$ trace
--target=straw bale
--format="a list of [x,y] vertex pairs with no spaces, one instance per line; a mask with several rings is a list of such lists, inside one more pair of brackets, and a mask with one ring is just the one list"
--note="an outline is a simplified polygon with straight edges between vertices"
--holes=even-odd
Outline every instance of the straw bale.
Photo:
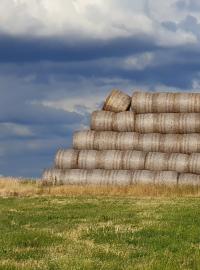
[[200,112],[200,93],[176,93],[158,92],[160,93],[152,92],[153,93],[147,92],[134,92],[132,98],[131,108],[137,113],[151,113],[155,112],[157,113],[168,112],[172,113],[179,112]]
[[135,114],[132,112],[127,111],[123,112],[116,113],[105,111],[96,111],[92,113],[91,120],[91,128],[92,130],[103,131],[134,131],[135,119]]
[[153,184],[154,182],[154,180],[155,172],[147,170],[134,170],[136,171],[132,171],[132,182],[130,183],[135,184],[149,184],[149,183]]
[[139,139],[139,134],[134,132],[115,132],[117,136],[116,138],[116,142],[115,147],[114,149],[119,150],[130,150],[135,149],[137,150]]
[[123,169],[122,164],[123,152],[118,150],[103,150],[105,151],[100,151],[99,168],[106,169],[111,169],[115,170]]
[[189,172],[193,173],[200,174],[200,153],[192,153],[189,157],[189,162],[188,160],[189,166],[188,166],[189,168]]
[[162,138],[163,135],[162,135],[158,133],[149,133],[147,134],[139,134],[138,144],[135,149],[137,150],[149,152],[156,152],[160,151],[160,146]]
[[118,136],[117,132],[107,131],[99,131],[101,132],[96,132],[94,139],[94,149],[99,150],[110,150],[114,149],[118,150],[116,148],[117,134]]
[[131,101],[131,97],[124,93],[116,89],[113,89],[107,98],[104,104],[103,109],[103,110],[117,112],[125,111],[129,109],[130,107]]
[[180,172],[189,172],[189,166],[188,168],[189,159],[189,155],[186,154],[172,153],[169,155],[168,164],[168,170],[170,170]]
[[158,184],[173,185],[177,185],[178,181],[177,183],[178,177],[178,173],[174,171],[157,171],[156,173],[155,171],[154,184]]
[[84,169],[93,169],[98,168],[99,155],[99,151],[95,150],[82,150],[80,151],[79,152],[78,160],[78,164],[77,168]]
[[181,185],[198,185],[199,187],[200,183],[200,175],[196,174],[188,173],[181,173],[178,178],[178,184]]
[[145,161],[146,153],[141,151],[131,150],[125,150],[127,151],[122,151],[123,155],[122,160],[122,168],[128,170],[137,170],[144,169],[145,165]]
[[165,171],[168,170],[168,165],[169,153],[155,152],[148,152],[146,156],[145,162],[145,166],[144,169],[149,170],[153,170],[157,171],[157,170],[161,171]]
[[117,114],[113,112],[107,111],[94,111],[91,116],[91,122],[90,126],[92,130],[104,131],[104,130],[108,131],[112,131],[113,129],[114,118]]
[[175,153],[180,152],[185,153],[181,151],[181,148],[183,139],[183,135],[181,134],[161,134],[161,138],[159,150],[160,152]]
[[55,162],[54,163],[56,168],[63,169],[70,169],[77,168],[78,156],[79,152],[78,150],[68,149],[60,149],[56,154],[55,158]]
[[53,168],[49,168],[51,169],[46,169],[43,173],[42,177],[43,181],[43,183],[48,184],[58,185],[62,185],[63,183],[63,171],[59,169]]
[[[180,152],[185,153],[187,153],[200,152],[200,134],[196,133],[191,133],[193,134],[184,134],[182,135],[181,144]],[[179,152],[178,150],[177,152]]]
[[87,130],[85,131],[78,131],[73,134],[73,148],[76,149],[92,149],[94,148],[94,144],[96,132],[95,131]]
[[116,113],[115,115],[115,118],[113,118],[113,130],[116,131],[126,131],[128,132],[135,131],[135,115],[134,113],[130,111],[127,111],[125,112]]

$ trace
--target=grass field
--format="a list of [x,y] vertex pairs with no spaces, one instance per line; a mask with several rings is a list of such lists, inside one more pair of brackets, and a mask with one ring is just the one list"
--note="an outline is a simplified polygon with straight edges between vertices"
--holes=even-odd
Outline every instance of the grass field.
[[0,180],[0,269],[5,270],[17,269],[30,270],[44,269],[54,270],[111,269],[115,270],[144,269],[200,269],[200,200],[198,188],[171,189],[164,187],[138,187],[134,189],[130,187],[125,189],[106,187],[98,189],[94,187],[43,187],[33,182],[22,182],[11,180]]

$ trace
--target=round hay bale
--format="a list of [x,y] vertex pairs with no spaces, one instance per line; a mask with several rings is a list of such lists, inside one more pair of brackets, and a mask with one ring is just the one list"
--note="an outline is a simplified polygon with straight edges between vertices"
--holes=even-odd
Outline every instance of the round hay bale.
[[175,111],[180,112],[200,112],[200,93],[176,93],[175,96]]
[[63,184],[63,171],[59,169],[53,168],[49,169],[46,169],[43,173],[42,177],[42,181],[44,184],[61,185]]
[[148,152],[146,156],[145,162],[145,166],[144,168],[145,170],[166,171],[168,170],[168,165],[169,153],[153,152]]
[[170,170],[180,172],[187,172],[189,171],[188,164],[189,160],[189,156],[187,154],[171,153],[169,156],[168,162],[168,166],[167,170]]
[[94,140],[94,149],[99,150],[110,150],[115,149],[117,150],[116,146],[117,136],[117,132],[107,131],[102,131],[100,132],[96,132],[96,134]]
[[160,145],[162,137],[162,135],[158,133],[138,134],[139,134],[138,144],[135,149],[138,150],[148,152],[156,152],[160,151]]
[[131,107],[133,111],[137,113],[141,113],[152,112],[152,95],[151,93],[139,91],[140,92],[134,92],[132,98],[131,103]]
[[129,170],[137,170],[144,169],[145,165],[145,161],[146,153],[141,151],[127,150],[126,151],[122,151],[123,156],[122,157],[122,169]]
[[134,170],[136,171],[132,171],[132,178],[131,183],[134,184],[153,184],[154,182],[155,172],[147,170]]
[[94,149],[94,142],[96,133],[97,132],[88,130],[86,131],[79,131],[74,133],[73,136],[73,148],[76,149]]
[[139,134],[134,132],[116,132],[116,141],[115,148],[113,149],[120,150],[128,150],[137,149],[138,145],[139,138]]
[[122,167],[122,163],[123,151],[115,150],[103,150],[105,151],[100,151],[99,166],[99,168],[106,169],[118,170],[123,169]]
[[78,168],[83,169],[93,169],[98,168],[99,152],[100,151],[94,150],[82,150],[79,152],[78,161]]
[[132,176],[132,172],[127,170],[102,170],[102,175],[101,184],[108,185],[118,185],[120,186],[129,185],[131,184]]
[[196,133],[200,132],[200,113],[180,113],[179,116],[179,126],[178,133]]
[[114,118],[113,119],[113,127],[112,127],[114,131],[121,131],[119,132],[125,131],[130,132],[135,130],[135,114],[133,112],[128,111],[124,112],[116,113]]
[[178,134],[162,134],[161,137],[160,145],[159,150],[160,152],[173,153],[182,152],[181,149],[182,142],[183,136],[184,135]]
[[188,173],[180,173],[179,177],[178,178],[178,184],[181,185],[195,185],[199,186],[200,184],[200,175],[196,174]]
[[155,123],[154,123],[156,120],[157,114],[136,114],[135,119],[135,131],[141,133],[151,133],[155,131]]
[[55,163],[54,161],[55,168],[64,169],[70,169],[77,168],[78,158],[79,152],[78,150],[68,149],[60,149],[56,154],[55,159]]
[[116,112],[120,112],[128,110],[130,107],[131,101],[131,97],[124,93],[116,89],[113,89],[109,95],[106,99],[105,104],[104,102],[103,110],[108,111]]
[[163,185],[161,184],[168,185],[177,185],[178,177],[178,173],[174,171],[157,171],[156,173],[155,171],[154,184],[156,184]]
[[158,93],[154,92],[153,93],[147,92],[134,92],[132,98],[131,106],[133,110],[134,111],[138,113],[154,113],[152,112],[158,113],[167,112],[171,113],[178,112],[200,112],[200,93],[172,93],[162,92]]
[[189,172],[192,173],[200,174],[200,153],[192,153],[189,157],[189,162],[188,160],[189,166],[188,164],[189,170]]
[[196,133],[193,133],[189,134],[184,134],[182,135],[182,139],[180,140],[181,144],[180,147],[180,151],[175,151],[178,152],[187,153],[200,152],[200,134]]
[[113,124],[114,118],[116,114],[117,113],[106,111],[95,111],[92,113],[91,120],[91,124],[90,126],[92,130],[105,131],[112,131],[113,129]]

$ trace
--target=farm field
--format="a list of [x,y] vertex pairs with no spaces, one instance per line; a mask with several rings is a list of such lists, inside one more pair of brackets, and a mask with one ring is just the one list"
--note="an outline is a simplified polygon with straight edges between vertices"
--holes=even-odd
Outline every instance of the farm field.
[[43,187],[33,182],[1,179],[0,184],[0,269],[4,270],[19,269],[27,270],[48,269],[56,270],[63,269],[72,270],[92,269],[116,269],[200,269],[200,199],[198,189],[190,187],[179,189],[175,188],[144,186],[122,188],[118,187],[83,187],[79,186],[53,187]]

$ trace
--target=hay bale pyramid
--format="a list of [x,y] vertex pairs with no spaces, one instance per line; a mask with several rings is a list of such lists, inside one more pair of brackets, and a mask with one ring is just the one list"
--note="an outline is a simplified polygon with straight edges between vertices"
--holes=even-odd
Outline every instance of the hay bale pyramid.
[[112,90],[105,102],[102,110],[94,111],[91,116],[91,121],[90,130],[86,130],[75,132],[73,136],[73,149],[62,149],[57,152],[53,168],[45,170],[42,178],[44,183],[60,185],[64,184],[129,185],[144,183],[174,185],[200,185],[200,93],[184,93],[150,92],[134,92],[132,98],[126,94],[118,90]]

